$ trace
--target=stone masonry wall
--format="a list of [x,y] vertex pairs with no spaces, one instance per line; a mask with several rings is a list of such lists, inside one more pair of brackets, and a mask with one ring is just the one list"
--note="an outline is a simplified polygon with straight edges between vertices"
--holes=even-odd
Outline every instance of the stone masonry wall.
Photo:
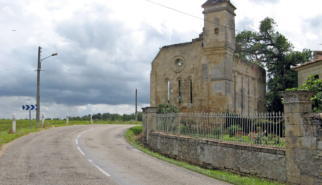
[[294,159],[290,164],[288,168],[290,172],[289,175],[293,178],[289,180],[294,184],[313,185],[322,185],[322,113],[305,113],[301,115],[301,122],[299,130],[299,134],[294,133],[295,129],[289,132],[290,134],[290,139],[288,143],[288,147],[292,156],[291,158]]
[[151,132],[148,144],[151,149],[162,154],[179,160],[188,162],[188,163],[212,169],[224,169],[242,174],[251,175],[255,175],[264,178],[272,179],[280,181],[286,181],[285,149],[274,149],[266,147],[261,148],[259,147],[255,147],[245,144],[235,144],[203,139],[197,139],[181,136],[169,135],[155,132]]

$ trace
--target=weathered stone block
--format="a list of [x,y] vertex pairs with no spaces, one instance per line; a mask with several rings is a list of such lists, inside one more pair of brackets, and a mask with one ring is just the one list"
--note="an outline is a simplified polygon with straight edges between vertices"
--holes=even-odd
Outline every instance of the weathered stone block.
[[310,102],[306,103],[306,102],[304,103],[284,103],[284,111],[286,112],[297,113],[312,112],[312,103]]
[[300,137],[299,139],[298,137],[297,144],[297,148],[302,149],[313,150],[317,149],[317,145],[316,140],[318,140],[314,137]]
[[318,149],[321,150],[322,150],[322,141],[319,141],[318,144]]
[[301,125],[297,124],[298,125],[285,125],[285,136],[288,137],[292,137],[294,136],[301,137],[305,134],[304,133],[303,129]]

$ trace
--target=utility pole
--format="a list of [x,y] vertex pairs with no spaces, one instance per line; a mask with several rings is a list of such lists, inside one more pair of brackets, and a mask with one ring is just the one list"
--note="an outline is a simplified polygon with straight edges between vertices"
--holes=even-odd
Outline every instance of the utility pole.
[[37,126],[40,120],[40,76],[41,66],[41,62],[46,59],[53,56],[57,56],[59,54],[55,53],[49,56],[42,59],[41,58],[41,49],[42,49],[39,45],[38,52],[38,59],[37,76],[37,95],[36,99],[37,103],[36,118],[36,124]]
[[137,88],[136,90],[135,103],[135,121],[139,121],[137,119]]
[[36,119],[36,125],[38,125],[40,118],[40,77],[41,63],[40,59],[41,55],[41,48],[39,45],[38,52],[38,60],[37,75],[37,101],[36,105],[37,103]]

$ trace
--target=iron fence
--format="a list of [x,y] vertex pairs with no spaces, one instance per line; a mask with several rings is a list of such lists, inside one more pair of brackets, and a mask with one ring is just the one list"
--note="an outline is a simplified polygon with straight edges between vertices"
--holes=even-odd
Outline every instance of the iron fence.
[[203,138],[234,142],[254,144],[255,145],[266,145],[278,147],[285,147],[285,134],[284,113],[267,113],[246,115],[235,113],[179,113],[177,114],[155,114],[154,119],[155,131],[179,135],[183,135],[198,138]]

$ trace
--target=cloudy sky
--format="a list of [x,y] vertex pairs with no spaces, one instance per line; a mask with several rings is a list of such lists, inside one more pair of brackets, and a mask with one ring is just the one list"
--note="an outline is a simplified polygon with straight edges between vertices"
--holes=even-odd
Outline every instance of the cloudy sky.
[[[134,112],[135,94],[135,89],[138,89],[138,108],[149,106],[149,78],[152,61],[162,46],[183,42],[188,42],[197,37],[201,33],[203,26],[203,21],[149,2],[145,0],[56,0],[52,1],[44,0],[0,0],[0,118],[11,118],[14,112],[18,118],[28,118],[28,111],[23,111],[21,107],[26,104],[36,104],[36,75],[38,47],[42,47],[42,59],[58,52],[58,56],[51,57],[42,61],[41,84],[41,113],[50,118],[65,117],[67,113],[72,116],[81,116],[88,114],[109,112],[123,114],[130,114]],[[236,7],[236,30],[258,30],[259,22],[266,17],[274,18],[278,25],[276,29],[288,38],[294,45],[296,50],[307,48],[313,50],[322,50],[322,23],[321,0],[230,0]],[[207,0],[150,0],[198,17],[203,18],[201,5]],[[35,117],[35,110],[31,117]]]

